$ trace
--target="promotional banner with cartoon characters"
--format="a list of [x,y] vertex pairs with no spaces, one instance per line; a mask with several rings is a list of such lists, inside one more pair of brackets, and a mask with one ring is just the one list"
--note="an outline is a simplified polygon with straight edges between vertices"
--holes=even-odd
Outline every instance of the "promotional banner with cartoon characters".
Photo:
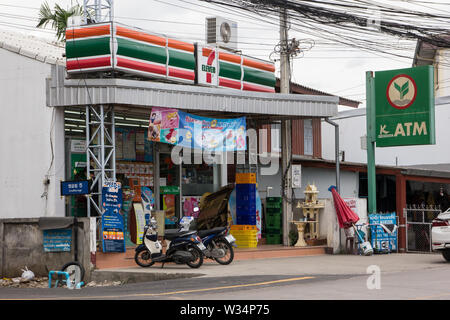
[[246,117],[231,119],[219,119],[203,117],[183,112],[176,109],[153,108],[151,113],[148,139],[152,141],[167,143],[184,147],[200,149],[212,151],[241,151],[246,150]]

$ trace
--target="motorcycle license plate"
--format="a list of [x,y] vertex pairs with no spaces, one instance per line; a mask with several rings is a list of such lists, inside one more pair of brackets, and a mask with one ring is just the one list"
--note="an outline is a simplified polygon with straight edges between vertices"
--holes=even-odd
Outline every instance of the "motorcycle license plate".
[[203,251],[204,250],[206,250],[206,248],[203,243],[199,243],[198,245],[197,243],[198,248]]
[[236,240],[231,234],[229,235],[228,235],[224,238],[230,243],[235,242]]

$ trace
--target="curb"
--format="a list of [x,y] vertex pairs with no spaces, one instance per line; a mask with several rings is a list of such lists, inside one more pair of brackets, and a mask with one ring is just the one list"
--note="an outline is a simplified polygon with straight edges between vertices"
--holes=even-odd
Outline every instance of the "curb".
[[168,280],[190,278],[202,276],[206,274],[198,273],[165,273],[163,272],[153,273],[127,271],[107,270],[94,270],[91,274],[90,282],[91,281],[99,282],[110,281],[114,282],[119,281],[123,284],[157,281],[162,280]]

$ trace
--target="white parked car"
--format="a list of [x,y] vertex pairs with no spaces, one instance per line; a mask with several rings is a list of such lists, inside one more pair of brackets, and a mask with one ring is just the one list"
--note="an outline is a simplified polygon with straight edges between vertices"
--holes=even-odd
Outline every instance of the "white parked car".
[[446,260],[450,262],[450,207],[444,212],[440,213],[432,223],[432,247],[433,251],[441,252],[443,256]]

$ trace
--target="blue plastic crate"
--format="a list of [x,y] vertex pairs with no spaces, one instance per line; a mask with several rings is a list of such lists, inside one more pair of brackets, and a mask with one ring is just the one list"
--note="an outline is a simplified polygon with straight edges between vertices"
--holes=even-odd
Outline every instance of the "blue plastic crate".
[[256,215],[245,215],[243,216],[237,215],[236,220],[237,224],[240,225],[256,225]]
[[256,211],[256,203],[247,202],[245,203],[241,203],[236,205],[236,210],[250,211],[252,210]]
[[250,202],[248,201],[256,202],[256,192],[254,193],[237,193],[236,196],[236,203],[238,204],[244,202]]
[[236,184],[236,195],[241,194],[252,193],[256,194],[256,184]]

